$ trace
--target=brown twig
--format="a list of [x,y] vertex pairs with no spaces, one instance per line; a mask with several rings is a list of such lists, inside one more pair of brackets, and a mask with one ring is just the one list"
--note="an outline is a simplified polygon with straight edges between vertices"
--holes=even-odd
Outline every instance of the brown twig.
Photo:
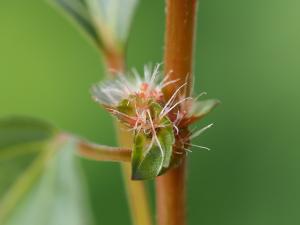
[[[166,21],[165,52],[165,74],[169,74],[169,80],[177,80],[179,81],[168,86],[164,91],[165,97],[170,98],[177,88],[186,82],[185,90],[181,94],[189,95],[192,87],[192,76],[191,78],[193,63],[194,33],[196,9],[197,0],[166,0],[167,5],[166,12]],[[186,225],[186,160],[184,157],[182,163],[176,168],[172,169],[164,175],[156,179],[156,195],[157,215],[158,225]]]

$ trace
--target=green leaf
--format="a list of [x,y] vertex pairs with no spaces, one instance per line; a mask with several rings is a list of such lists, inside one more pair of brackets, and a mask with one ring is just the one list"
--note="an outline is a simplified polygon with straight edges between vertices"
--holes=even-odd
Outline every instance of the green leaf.
[[19,144],[26,144],[34,142],[42,142],[52,137],[55,133],[55,129],[48,124],[35,119],[19,117],[10,117],[12,118],[0,119],[0,154],[3,154],[3,152],[6,148],[15,146]]
[[194,101],[190,110],[188,116],[189,117],[197,119],[201,119],[202,118],[210,112],[219,104],[220,104],[220,101],[215,99],[211,99],[207,100],[199,101]]
[[163,155],[161,151],[158,147],[158,146],[152,143],[150,138],[146,137],[146,135],[141,133],[135,136],[134,141],[134,145],[132,155],[132,179],[135,180],[139,180],[152,179],[156,177],[160,172],[162,167],[163,161]]
[[[172,154],[173,144],[175,143],[175,139],[173,129],[172,123],[167,116],[166,116],[161,119],[160,124],[164,126],[157,131],[157,138],[162,149],[164,154],[163,165],[164,168],[168,168],[171,160]],[[162,110],[162,108],[159,104],[155,102],[151,102],[150,105],[150,109],[152,118],[158,118]]]
[[164,157],[163,166],[164,168],[168,168],[169,167],[172,155],[173,145],[175,143],[175,139],[172,126],[170,121],[166,119],[166,122],[164,123],[169,123],[169,125],[164,128],[160,129],[157,134],[158,139],[162,148],[164,151]]
[[105,47],[109,49],[116,49],[116,47],[119,52],[123,50],[124,46],[127,42],[128,37],[131,23],[134,12],[138,2],[138,0],[85,0],[88,6],[92,18],[97,31],[101,38]]
[[120,52],[122,53],[127,42],[132,19],[138,0],[50,0],[55,3],[79,25],[91,38],[98,46],[102,46],[106,50]]
[[84,0],[48,0],[52,2],[59,8],[64,12],[65,12],[67,16],[79,26],[89,38],[93,41],[96,46],[100,46],[102,45],[99,37],[89,14],[89,11]]
[[44,148],[47,141],[54,136],[55,130],[45,123],[34,119],[14,117],[10,118],[0,120],[0,190],[0,200],[5,195],[5,191],[7,191],[18,176],[34,159],[37,152]]
[[90,224],[90,217],[88,208],[86,204],[86,198],[84,186],[81,182],[82,174],[74,153],[76,146],[76,140],[60,133],[55,129],[46,123],[36,120],[25,118],[12,118],[0,120],[0,217],[0,225],[55,225],[59,224],[70,225],[81,225]]
[[[132,179],[137,180],[152,179],[159,175],[168,170],[171,161],[173,149],[173,145],[175,141],[172,124],[170,120],[166,117],[163,117],[160,121],[161,126],[156,132],[155,136],[153,135],[150,137],[145,134],[141,132],[135,135],[134,141],[134,145],[132,155]],[[155,120],[155,118],[158,118],[162,108],[160,105],[154,102],[150,102],[149,105],[151,117]]]

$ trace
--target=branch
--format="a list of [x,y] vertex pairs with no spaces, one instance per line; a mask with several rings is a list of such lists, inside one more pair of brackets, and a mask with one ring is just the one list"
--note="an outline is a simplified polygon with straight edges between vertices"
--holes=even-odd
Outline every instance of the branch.
[[113,147],[93,144],[86,142],[83,141],[78,144],[78,155],[85,158],[98,161],[104,161],[125,162],[129,162],[131,159],[131,150],[127,148]]

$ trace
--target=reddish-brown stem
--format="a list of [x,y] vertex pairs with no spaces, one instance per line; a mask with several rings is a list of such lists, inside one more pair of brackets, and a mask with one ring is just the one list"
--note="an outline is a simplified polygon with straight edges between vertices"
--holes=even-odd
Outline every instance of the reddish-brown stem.
[[107,50],[103,52],[105,53],[104,54],[107,70],[110,72],[116,73],[119,72],[123,72],[123,71],[125,68],[125,63],[124,56],[122,53],[118,53]]
[[[179,81],[168,86],[164,91],[165,97],[170,98],[177,88],[186,82],[185,90],[180,93],[186,95],[190,95],[192,76],[191,78],[193,63],[194,33],[196,9],[197,0],[166,0],[167,5],[166,12],[166,26],[165,49],[165,56],[164,60],[165,64],[165,74],[169,74],[169,80],[177,80]],[[183,157],[183,162],[176,168],[172,169],[164,175],[156,179],[156,193],[157,215],[158,225],[186,225],[186,159]],[[182,149],[178,149],[178,151],[182,151]]]
[[185,225],[186,223],[185,207],[186,201],[185,191],[186,191],[186,173],[185,169],[186,167],[186,163],[184,159],[182,164],[178,167],[171,170],[166,174],[158,178],[156,184],[156,196],[157,202],[156,207],[157,213],[158,225]]
[[165,47],[164,62],[165,64],[164,69],[165,74],[169,74],[169,80],[177,80],[179,81],[168,86],[164,91],[167,98],[170,98],[176,89],[183,84],[186,83],[186,95],[190,95],[191,85],[191,79],[193,63],[193,51],[195,19],[196,12],[196,8],[197,0],[166,0],[166,26]]

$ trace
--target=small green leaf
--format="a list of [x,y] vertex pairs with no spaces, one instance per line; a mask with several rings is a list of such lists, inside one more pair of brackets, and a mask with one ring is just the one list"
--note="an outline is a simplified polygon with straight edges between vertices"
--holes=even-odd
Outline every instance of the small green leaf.
[[123,50],[124,46],[127,42],[129,32],[132,19],[138,0],[85,0],[90,11],[90,14],[94,22],[94,26],[98,32],[105,47],[109,49],[116,49],[116,47],[119,52]]
[[141,133],[135,136],[134,141],[134,145],[132,155],[132,179],[135,180],[139,180],[152,179],[156,177],[160,172],[162,167],[163,161],[163,155],[161,151],[158,147],[158,146],[153,143],[150,138],[146,137],[146,135]]
[[[163,166],[164,168],[168,168],[171,160],[172,154],[172,147],[175,142],[175,140],[172,123],[167,116],[165,116],[161,119],[160,123],[162,126],[157,132],[157,137],[161,147],[162,147],[164,154]],[[152,102],[151,101],[150,106],[151,116],[154,118],[158,118],[162,110],[162,108],[158,103]]]
[[[132,155],[132,179],[138,180],[147,179],[152,179],[159,175],[168,170],[171,161],[172,155],[173,145],[175,141],[172,124],[170,120],[166,117],[163,117],[159,122],[161,126],[156,130],[156,134],[152,134],[151,137],[141,132],[135,135],[134,141],[134,145]],[[156,121],[162,109],[160,105],[154,102],[150,102],[149,105],[151,117]]]
[[90,224],[90,217],[88,208],[85,204],[85,191],[81,181],[81,171],[77,163],[74,152],[76,148],[76,140],[61,134],[55,129],[48,124],[38,120],[25,118],[11,118],[0,120],[0,217],[0,225],[55,225],[59,224],[70,225],[83,225]]
[[166,122],[164,123],[170,123],[166,127],[161,129],[157,132],[157,136],[161,146],[164,151],[164,157],[163,166],[164,168],[168,168],[169,167],[172,155],[173,145],[175,141],[175,139],[172,126],[171,127],[171,122],[167,119],[165,119]]
[[220,104],[220,101],[215,99],[211,99],[207,100],[199,101],[194,101],[190,110],[188,116],[189,117],[197,119],[201,119],[202,118],[210,112],[219,104]]
[[121,101],[117,107],[117,109],[118,111],[123,113],[129,116],[130,116],[134,115],[135,111],[134,107],[131,102],[127,99],[125,99],[121,100]]
[[82,28],[98,46],[102,46],[106,50],[118,52],[123,52],[128,38],[131,22],[138,0],[50,0],[55,3],[78,24],[79,24]]

